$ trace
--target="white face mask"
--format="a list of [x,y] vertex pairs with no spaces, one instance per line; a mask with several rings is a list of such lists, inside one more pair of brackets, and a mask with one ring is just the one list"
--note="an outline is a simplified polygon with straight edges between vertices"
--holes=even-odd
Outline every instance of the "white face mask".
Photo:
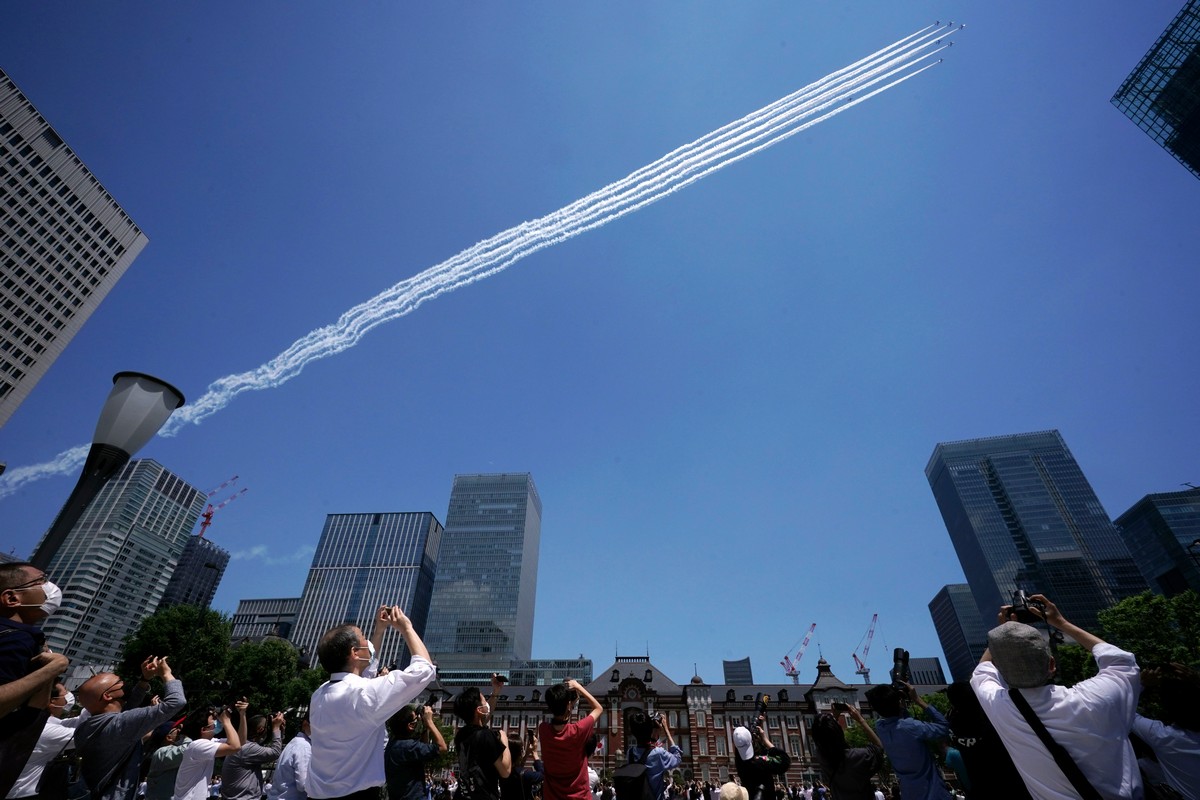
[[373,661],[376,657],[376,653],[375,648],[372,641],[368,641],[368,648],[370,659]]
[[491,712],[490,704],[486,700],[482,704],[483,712],[485,716],[490,714]]
[[69,690],[63,697],[65,703],[64,707],[67,711],[74,707],[76,700],[75,696]]
[[52,615],[59,609],[62,599],[62,593],[61,589],[48,580],[40,585],[45,595],[44,603],[38,604],[20,604],[25,607],[38,607],[48,616]]

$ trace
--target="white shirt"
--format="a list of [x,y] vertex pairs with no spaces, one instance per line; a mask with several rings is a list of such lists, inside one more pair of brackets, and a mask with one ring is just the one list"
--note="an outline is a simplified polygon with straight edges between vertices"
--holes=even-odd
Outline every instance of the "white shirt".
[[1187,800],[1197,800],[1200,796],[1200,733],[1166,725],[1159,721],[1139,716],[1135,719],[1133,730],[1155,753],[1164,779]]
[[415,655],[406,669],[389,672],[386,676],[367,679],[352,673],[336,673],[312,694],[309,716],[313,749],[309,768],[308,795],[314,798],[337,798],[385,783],[384,756],[386,741],[385,723],[394,713],[417,697],[436,675],[436,668],[426,659]]
[[6,797],[15,798],[32,797],[38,794],[37,787],[46,766],[66,748],[73,738],[76,728],[87,716],[64,720],[51,716],[46,719],[46,723],[32,752],[19,776]]
[[283,749],[272,777],[272,782],[266,793],[268,800],[306,800],[308,776],[312,750],[310,739],[302,733],[298,733]]
[[205,800],[209,793],[209,780],[213,774],[216,754],[223,741],[215,739],[195,739],[190,742],[184,751],[177,774],[173,800]]
[[[1020,690],[1053,739],[1066,750],[1098,792],[1105,798],[1142,798],[1142,787],[1137,764],[1128,735],[1134,720],[1140,688],[1140,673],[1134,655],[1109,644],[1100,642],[1091,650],[1100,670],[1098,675],[1069,688],[1051,685]],[[1031,795],[1038,800],[1076,800],[1079,796],[1008,694],[1008,688],[993,662],[981,662],[975,669],[970,682],[986,714],[1006,746]]]

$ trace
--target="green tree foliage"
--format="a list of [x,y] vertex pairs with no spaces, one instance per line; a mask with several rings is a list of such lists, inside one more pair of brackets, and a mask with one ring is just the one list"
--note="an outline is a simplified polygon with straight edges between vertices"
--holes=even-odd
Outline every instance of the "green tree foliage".
[[250,705],[250,714],[270,714],[292,706],[292,681],[297,677],[298,665],[297,651],[294,646],[282,639],[272,638],[259,642],[244,642],[235,647],[230,654],[226,675],[230,685],[231,699],[245,697]]
[[167,656],[174,675],[181,680],[191,709],[214,699],[225,676],[229,655],[231,621],[219,612],[188,605],[176,605],[160,609],[142,621],[136,630],[125,638],[120,669],[122,676],[129,679],[140,675],[140,665],[147,656]]
[[1200,597],[1192,590],[1172,598],[1168,598],[1148,592],[1125,599],[1099,614],[1103,639],[1134,653],[1142,667],[1177,662],[1196,666],[1200,661],[1200,620],[1196,617],[1200,609]]
[[1068,687],[1097,674],[1097,666],[1089,651],[1077,645],[1071,644],[1058,645],[1055,661],[1056,666],[1055,675],[1055,682]]

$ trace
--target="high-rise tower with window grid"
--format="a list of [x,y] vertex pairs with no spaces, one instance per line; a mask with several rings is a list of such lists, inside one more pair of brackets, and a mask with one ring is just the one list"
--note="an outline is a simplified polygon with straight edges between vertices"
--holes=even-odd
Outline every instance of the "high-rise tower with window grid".
[[439,668],[439,678],[444,683],[473,679],[485,682],[492,671],[509,669],[512,663],[531,659],[542,505],[530,473],[504,473],[500,474],[461,474],[454,477],[425,641]]
[[1086,629],[1095,629],[1097,613],[1125,597],[1146,590],[1146,585],[1129,551],[1058,431],[1053,430],[937,444],[925,471],[982,618],[990,629],[1001,605],[1011,602],[1012,592],[1018,588],[1048,596],[1071,621]]
[[[328,514],[305,584],[296,621],[289,638],[300,649],[303,660],[316,664],[316,645],[327,629],[344,624],[355,624],[369,637],[380,605],[401,605],[419,635],[425,635],[426,621],[442,537],[442,526],[430,512]],[[385,635],[382,656],[385,665],[395,662],[404,663],[408,655],[399,636],[392,630]]]
[[4,72],[0,70],[0,423],[2,427],[147,244],[144,234]]
[[74,665],[107,664],[117,660],[125,635],[132,632],[144,618],[157,609],[207,499],[205,494],[153,461],[144,459],[131,461],[99,491],[50,561],[46,571],[63,591],[62,607],[43,626],[49,648],[68,656]]

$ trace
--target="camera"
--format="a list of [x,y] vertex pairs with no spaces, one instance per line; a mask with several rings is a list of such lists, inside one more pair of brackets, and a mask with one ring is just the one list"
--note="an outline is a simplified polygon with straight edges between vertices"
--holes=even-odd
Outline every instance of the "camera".
[[849,712],[849,706],[845,703],[837,701],[833,701],[831,705],[833,710],[838,713]]
[[1030,599],[1024,590],[1019,589],[1013,592],[1011,610],[1017,621],[1027,624],[1044,621],[1045,609],[1045,604],[1040,601]]
[[909,661],[910,657],[908,651],[902,648],[896,647],[893,653],[893,666],[890,672],[893,688],[902,693],[906,694],[908,690],[904,684],[911,684],[911,673]]
[[765,717],[770,696],[764,693],[760,693],[756,695],[754,712],[750,720],[749,729],[752,735],[757,737],[760,729],[760,717]]

